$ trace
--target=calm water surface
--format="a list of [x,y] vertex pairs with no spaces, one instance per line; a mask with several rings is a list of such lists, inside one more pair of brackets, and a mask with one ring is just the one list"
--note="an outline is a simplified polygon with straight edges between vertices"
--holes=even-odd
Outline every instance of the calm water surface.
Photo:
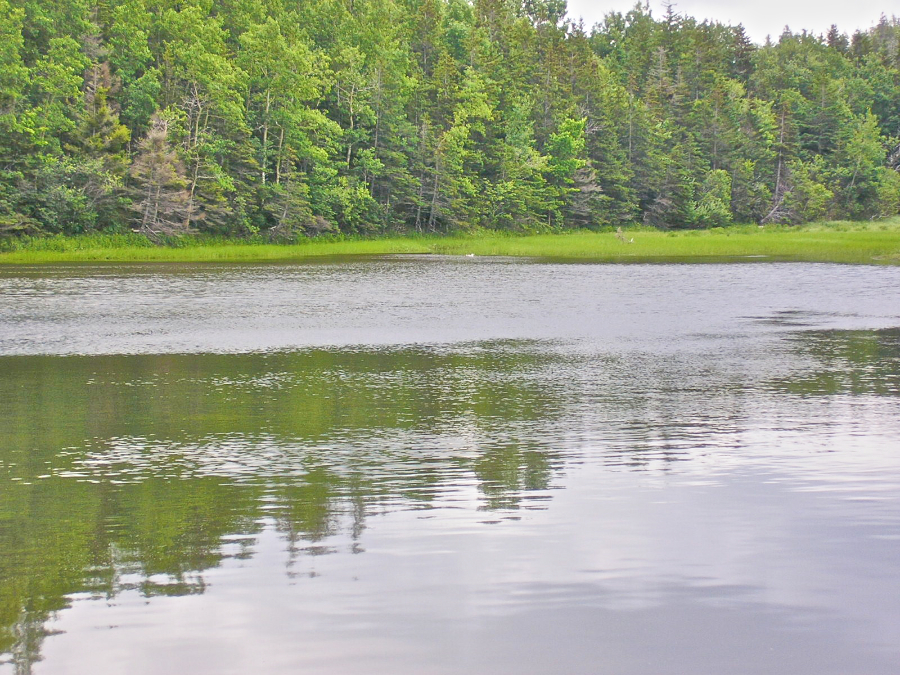
[[501,259],[407,257],[299,264],[42,266],[0,269],[0,674],[300,673],[407,674],[510,673],[877,675],[898,673],[900,643],[900,268],[797,264],[669,265],[568,265]]

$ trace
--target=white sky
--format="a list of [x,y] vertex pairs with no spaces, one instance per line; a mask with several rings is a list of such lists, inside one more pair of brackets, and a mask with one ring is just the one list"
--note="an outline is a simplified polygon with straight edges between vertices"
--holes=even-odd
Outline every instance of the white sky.
[[[710,19],[733,24],[742,23],[751,39],[761,44],[769,34],[776,41],[786,24],[796,33],[803,29],[817,33],[825,33],[831,24],[837,24],[841,31],[850,34],[855,30],[869,28],[877,22],[881,14],[900,16],[900,0],[751,0],[744,2],[732,0],[680,0],[674,3],[676,12],[694,17],[699,20]],[[568,16],[573,19],[584,17],[586,29],[603,19],[604,15],[610,11],[628,12],[637,0],[568,0]],[[662,0],[650,0],[650,7],[654,16],[660,18],[664,13]]]

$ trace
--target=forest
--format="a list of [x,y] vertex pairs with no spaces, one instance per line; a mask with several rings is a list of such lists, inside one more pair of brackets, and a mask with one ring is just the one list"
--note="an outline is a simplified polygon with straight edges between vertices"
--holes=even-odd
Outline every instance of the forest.
[[802,223],[826,218],[862,220],[897,215],[900,204],[900,19],[884,17],[871,29],[847,35],[834,25],[825,36],[789,30],[759,46],[740,27],[683,16],[671,6],[656,17],[646,4],[590,27],[568,17],[562,0],[0,0],[0,237],[138,231],[157,241],[187,233],[289,241],[320,234],[452,233],[483,229],[523,232],[644,225],[662,228],[711,228],[736,223]]

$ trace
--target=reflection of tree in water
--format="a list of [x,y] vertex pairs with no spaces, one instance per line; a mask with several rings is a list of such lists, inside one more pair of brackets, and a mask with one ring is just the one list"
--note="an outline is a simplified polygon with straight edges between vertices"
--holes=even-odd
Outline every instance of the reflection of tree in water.
[[[45,629],[44,623],[47,617],[39,612],[34,612],[29,608],[24,608],[16,622],[12,625],[10,645],[10,656],[7,662],[14,665],[16,675],[31,675],[33,663],[39,660],[40,648],[44,638],[53,634]],[[1,659],[0,664],[5,663]]]
[[[248,556],[255,538],[241,539],[236,547],[228,541],[235,534],[253,535],[261,530],[260,519],[265,518],[284,536],[291,559],[334,552],[327,540],[345,531],[355,544],[363,533],[367,516],[409,504],[410,497],[388,491],[396,486],[392,477],[383,477],[387,486],[356,472],[345,476],[319,467],[290,482],[273,485],[220,484],[219,478],[197,478],[161,481],[153,480],[114,487],[103,481],[97,485],[53,477],[5,494],[3,512],[22,514],[0,532],[0,597],[0,652],[9,654],[20,672],[27,672],[38,656],[46,621],[69,604],[68,595],[86,593],[96,597],[112,598],[124,591],[135,591],[146,597],[203,593],[205,586],[202,572],[220,564],[226,558]],[[517,509],[522,491],[546,489],[551,476],[550,463],[537,452],[523,453],[509,449],[473,460],[473,469],[481,481],[487,508]],[[417,504],[430,504],[434,495],[414,485],[408,489]],[[40,504],[40,508],[29,509],[26,504]]]
[[259,531],[269,523],[285,538],[291,559],[333,552],[329,539],[348,533],[355,553],[369,516],[403,508],[428,508],[475,475],[486,509],[517,509],[525,492],[546,490],[560,460],[533,442],[516,438],[516,426],[554,417],[559,411],[559,393],[537,376],[543,357],[499,345],[469,354],[410,351],[358,353],[330,352],[244,356],[28,357],[4,359],[0,398],[13,402],[0,438],[0,649],[22,674],[38,659],[46,623],[77,594],[109,599],[126,590],[149,596],[203,593],[203,572],[231,557],[249,557]]
[[[691,357],[691,353],[681,355],[634,357],[629,361],[607,363],[604,372],[590,371],[592,380],[579,397],[595,427],[603,427],[603,451],[606,464],[632,470],[669,472],[680,463],[739,447],[749,419],[759,415],[760,392],[764,392],[768,401],[783,410],[795,403],[783,396],[824,397],[836,395],[894,397],[900,395],[900,328],[880,330],[801,330],[788,335],[789,357],[747,354],[748,364]],[[773,379],[770,375],[773,366],[790,375]],[[607,378],[597,383],[598,374]]]
[[881,330],[838,330],[798,332],[793,338],[797,351],[802,355],[814,358],[815,364],[811,371],[789,379],[777,380],[774,384],[777,389],[800,395],[869,394],[880,396],[900,396],[900,327]]
[[227,554],[222,551],[221,539],[225,534],[254,528],[251,496],[209,480],[185,481],[152,481],[129,485],[113,485],[106,481],[95,484],[53,477],[3,490],[0,504],[0,598],[0,652],[9,654],[18,672],[27,672],[37,656],[44,633],[43,624],[70,603],[67,596],[78,594],[110,598],[126,590],[136,590],[146,597],[203,593],[204,581],[198,572],[217,565]]
[[601,429],[604,465],[628,470],[668,472],[675,470],[677,464],[716,448],[717,438],[732,437],[746,423],[748,390],[753,385],[739,369],[730,370],[726,364],[688,354],[641,354],[605,365],[605,381],[582,395],[587,409],[585,426]]
[[529,492],[544,491],[549,487],[554,470],[559,470],[561,463],[560,458],[548,452],[528,449],[517,443],[489,449],[473,461],[474,474],[479,477],[480,488],[485,498],[484,509],[490,510],[519,508],[524,498],[528,497]]
[[895,396],[900,392],[900,329],[877,331],[802,331],[792,336],[797,354],[789,380],[746,379],[741,368],[699,365],[709,361],[635,355],[617,360],[566,362],[526,345],[500,343],[457,351],[399,350],[378,352],[314,351],[293,354],[44,358],[0,358],[0,399],[8,403],[0,433],[0,651],[24,674],[38,658],[47,622],[77,594],[111,598],[126,590],[147,596],[204,593],[204,573],[228,558],[251,556],[261,528],[271,526],[285,539],[293,575],[301,558],[333,553],[336,537],[349,537],[350,551],[362,552],[361,537],[372,516],[399,509],[434,508],[475,482],[479,509],[507,511],[541,506],[566,453],[550,449],[562,436],[552,426],[560,418],[577,430],[581,410],[584,436],[574,440],[578,448],[600,443],[607,462],[627,468],[670,470],[678,461],[701,454],[720,436],[731,438],[744,426],[748,388],[771,386],[776,392],[815,396],[844,393]]
[[[276,529],[286,537],[291,566],[302,554],[317,555],[328,553],[333,550],[322,543],[339,532],[343,507],[341,477],[321,467],[312,468],[303,478],[301,482],[280,486],[270,495],[273,500],[270,505],[279,510],[270,512],[276,523]],[[354,520],[354,531],[362,525],[363,515],[359,514]]]

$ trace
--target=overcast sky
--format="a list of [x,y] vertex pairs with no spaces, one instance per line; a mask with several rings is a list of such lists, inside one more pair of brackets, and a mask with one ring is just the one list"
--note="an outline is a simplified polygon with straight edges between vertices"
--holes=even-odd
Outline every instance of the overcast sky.
[[[702,19],[712,19],[731,24],[742,23],[750,37],[756,42],[763,42],[768,34],[777,39],[786,24],[795,32],[805,29],[817,33],[825,33],[831,24],[837,24],[840,30],[849,34],[858,28],[865,29],[876,23],[882,13],[900,15],[900,0],[680,0],[674,4],[676,12]],[[605,14],[610,11],[628,12],[634,5],[636,0],[568,0],[569,14],[571,18],[583,17],[587,28],[602,20]],[[664,12],[662,0],[649,0],[653,16],[660,17]]]

